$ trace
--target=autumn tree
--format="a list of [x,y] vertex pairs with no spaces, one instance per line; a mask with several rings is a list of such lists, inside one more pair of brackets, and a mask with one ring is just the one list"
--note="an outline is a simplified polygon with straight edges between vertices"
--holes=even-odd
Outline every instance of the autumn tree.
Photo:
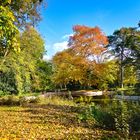
[[78,25],[73,28],[74,30],[74,34],[71,38],[70,36],[69,45],[69,49],[68,49],[56,54],[53,59],[53,62],[55,66],[55,71],[53,76],[54,78],[54,82],[56,82],[56,84],[64,85],[68,85],[72,83],[75,84],[79,83],[80,85],[84,87],[88,87],[88,88],[93,86],[97,88],[101,89],[107,88],[109,84],[114,82],[116,79],[116,72],[117,68],[115,62],[111,62],[103,61],[103,58],[105,58],[105,54],[104,54],[106,50],[105,47],[106,46],[108,42],[107,38],[98,27],[93,28],[84,26],[83,26]]
[[118,66],[117,66],[115,61],[110,61],[102,63],[94,64],[92,62],[92,66],[89,64],[91,64],[89,60],[85,59],[85,58],[75,54],[73,51],[68,49],[58,53],[53,57],[54,72],[52,78],[53,83],[57,86],[61,87],[65,87],[69,88],[72,85],[71,89],[72,88],[73,90],[76,85],[83,88],[90,88],[95,87],[99,89],[104,89],[108,88],[108,86],[112,84],[117,80],[117,76]]
[[70,49],[66,49],[68,50],[65,50],[56,54],[53,58],[54,70],[53,78],[52,79],[55,84],[55,85],[59,85],[60,87],[64,87],[65,85],[65,88],[67,84],[71,82],[76,83],[78,82],[82,84],[84,83],[86,76],[86,71],[88,62],[86,60],[79,56],[75,55],[75,53]]
[[98,56],[103,52],[105,51],[105,47],[108,43],[108,39],[107,38],[104,34],[99,27],[95,27],[95,28],[85,26],[77,25],[73,27],[74,35],[70,37],[69,43],[69,47],[73,49],[77,54],[82,56],[86,58],[95,58],[94,61],[96,58],[96,56]]
[[[112,64],[112,67],[116,67],[115,66],[113,63],[107,63],[101,58],[105,58],[106,46],[108,44],[108,40],[104,33],[103,33],[99,27],[95,27],[95,28],[84,26],[77,25],[73,27],[74,34],[70,39],[69,43],[69,47],[72,48],[76,55],[83,57],[88,61],[88,68],[86,76],[87,81],[84,82],[87,83],[91,86],[94,85],[99,86],[99,84],[103,82],[108,81],[107,84],[109,81],[113,81],[116,79],[112,76],[116,73],[111,73],[114,71],[112,70],[110,65]],[[108,77],[106,76],[107,72],[108,71]]]

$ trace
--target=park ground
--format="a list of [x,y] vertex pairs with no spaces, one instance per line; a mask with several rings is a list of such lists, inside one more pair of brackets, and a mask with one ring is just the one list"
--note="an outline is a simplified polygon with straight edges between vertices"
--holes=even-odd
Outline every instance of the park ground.
[[3,140],[13,140],[11,139],[18,140],[37,140],[52,139],[57,140],[66,139],[77,140],[81,139],[85,140],[98,139],[106,139],[107,137],[111,137],[116,133],[113,131],[105,130],[94,126],[94,124],[92,120],[84,121],[79,121],[81,120],[77,118],[80,112],[84,111],[85,107],[83,106],[76,105],[70,101],[67,101],[55,100],[51,103],[44,104],[31,104],[23,107],[17,106],[10,107],[6,106],[1,106],[0,109],[0,139]]

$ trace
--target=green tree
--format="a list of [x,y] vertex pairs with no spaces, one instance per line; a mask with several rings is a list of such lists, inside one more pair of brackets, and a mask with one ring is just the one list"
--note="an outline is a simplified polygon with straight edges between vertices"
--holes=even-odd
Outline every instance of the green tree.
[[120,87],[123,88],[124,72],[125,71],[124,68],[128,63],[132,65],[139,65],[138,58],[139,60],[140,50],[139,44],[140,38],[140,32],[135,29],[137,28],[121,28],[121,29],[114,32],[113,35],[109,36],[109,47],[116,59],[117,58],[119,60],[120,72]]
[[[20,93],[27,92],[34,90],[35,87],[39,85],[39,78],[36,71],[37,71],[37,64],[42,58],[44,51],[44,42],[43,40],[39,34],[34,28],[30,27],[31,28],[27,28],[21,35],[20,41],[21,43],[21,52],[19,53],[11,52],[7,57],[6,61],[5,61],[1,70],[1,77],[5,78],[4,74],[9,75],[8,73],[10,72],[12,73],[11,77],[8,78],[6,83],[1,83],[3,84],[10,83],[9,80],[13,81],[14,82],[10,84],[16,93]],[[4,88],[0,90],[5,90]]]
[[20,50],[19,45],[18,39],[17,39],[19,32],[17,28],[14,24],[15,20],[16,20],[11,10],[6,6],[7,7],[1,6],[0,7],[0,58],[6,57],[10,51],[11,50],[19,51]]
[[[18,28],[20,28],[24,29],[23,27],[29,23],[33,25],[35,25],[40,18],[39,7],[41,6],[42,0],[3,0],[1,1],[0,2],[0,57],[4,57],[8,55],[11,50],[14,50],[18,52],[20,51],[18,37],[19,39],[19,32]],[[3,59],[2,63],[4,61]]]
[[96,78],[96,80],[95,78],[98,89],[108,89],[109,86],[114,84],[116,81],[118,77],[117,78],[118,66],[116,62],[117,61],[111,60],[111,61],[107,61],[103,63],[99,64],[97,64],[95,65],[96,69],[94,72],[94,74]]
[[[1,87],[0,90],[13,92],[20,93],[29,91],[34,89],[35,85],[35,82],[38,86],[38,77],[36,73],[37,66],[37,61],[41,60],[43,55],[44,49],[44,42],[40,35],[29,25],[36,25],[40,19],[39,7],[40,7],[43,1],[44,0],[2,0],[4,1],[0,1],[0,83]],[[19,30],[23,29],[21,34],[20,36]],[[19,52],[21,53],[16,53]]]
[[37,64],[37,74],[39,77],[39,82],[40,80],[39,84],[39,88],[36,88],[37,91],[41,91],[52,90],[54,89],[54,86],[51,79],[52,78],[53,70],[53,64],[51,62],[42,60],[39,60]]
[[129,86],[129,85],[132,86],[136,85],[138,83],[137,72],[136,67],[132,65],[126,65],[124,71],[124,85]]
[[22,28],[27,24],[25,23],[29,23],[33,25],[36,25],[41,18],[40,17],[40,12],[39,12],[43,2],[43,0],[2,0],[1,2],[0,0],[0,5],[1,5],[8,8],[12,11],[12,13],[16,19],[15,23],[18,27]]
[[25,71],[26,72],[23,72],[21,71],[25,80],[25,87],[29,85],[30,89],[33,90],[37,87],[39,86],[39,78],[37,74],[37,63],[42,60],[43,56],[44,52],[45,54],[44,41],[41,36],[34,28],[30,27],[29,27],[22,33],[20,43],[21,41],[21,53],[17,55],[21,58],[21,65]]

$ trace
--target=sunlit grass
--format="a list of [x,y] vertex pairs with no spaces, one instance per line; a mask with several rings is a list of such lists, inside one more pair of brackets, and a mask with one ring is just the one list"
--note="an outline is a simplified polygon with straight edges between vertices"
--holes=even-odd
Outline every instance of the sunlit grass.
[[76,106],[76,103],[71,100],[65,99],[61,97],[55,96],[53,97],[45,97],[47,98],[42,97],[38,98],[40,99],[40,103],[38,104],[49,104],[62,105],[75,106]]
[[80,112],[83,111],[84,108],[79,105],[76,105],[73,101],[69,101],[58,97],[54,97],[52,98],[45,98],[43,102],[43,100],[41,100],[40,104],[31,104],[25,107],[5,107],[7,106],[0,107],[0,139],[12,140],[13,139],[18,140],[22,139],[27,140],[50,139],[57,139],[55,140],[66,139],[77,140],[82,139],[86,140],[93,139],[101,139],[103,136],[108,135],[106,136],[111,135],[115,133],[112,131],[103,130],[99,128],[94,127],[93,122],[79,122],[77,117]]

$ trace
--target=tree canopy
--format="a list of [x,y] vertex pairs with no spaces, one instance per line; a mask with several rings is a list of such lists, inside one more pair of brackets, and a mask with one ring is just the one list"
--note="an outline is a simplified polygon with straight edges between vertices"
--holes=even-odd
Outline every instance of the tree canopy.
[[108,40],[106,36],[101,31],[99,27],[92,28],[92,27],[83,26],[77,25],[78,26],[74,26],[74,35],[70,37],[69,44],[69,49],[67,49],[61,52],[56,54],[53,58],[53,63],[55,67],[55,71],[53,75],[53,81],[58,85],[65,86],[71,84],[69,83],[78,84],[84,87],[90,87],[94,86],[97,88],[107,88],[109,83],[113,83],[116,79],[117,78],[116,73],[117,67],[115,63],[116,62],[113,62],[99,61],[99,59],[103,54],[106,50],[105,46],[108,44]]
[[108,43],[108,39],[107,38],[104,34],[99,27],[95,27],[95,28],[85,26],[77,25],[73,27],[74,35],[70,37],[69,44],[69,45],[76,53],[85,57],[88,57],[93,56],[93,57],[97,55],[97,56],[101,54],[101,53],[105,51],[105,47]]
[[19,32],[17,28],[14,23],[16,20],[14,16],[12,11],[6,6],[7,7],[1,6],[0,7],[0,57],[6,57],[10,50],[14,50],[19,52],[20,49],[18,40],[19,34]]
[[125,66],[130,65],[138,67],[140,66],[139,60],[140,56],[139,57],[140,49],[140,45],[139,47],[140,39],[140,31],[136,29],[138,28],[134,28],[130,27],[132,28],[121,28],[120,30],[116,30],[113,34],[114,35],[109,36],[109,44],[110,50],[112,50],[113,55],[118,59],[120,67],[120,86],[123,87],[124,73]]

